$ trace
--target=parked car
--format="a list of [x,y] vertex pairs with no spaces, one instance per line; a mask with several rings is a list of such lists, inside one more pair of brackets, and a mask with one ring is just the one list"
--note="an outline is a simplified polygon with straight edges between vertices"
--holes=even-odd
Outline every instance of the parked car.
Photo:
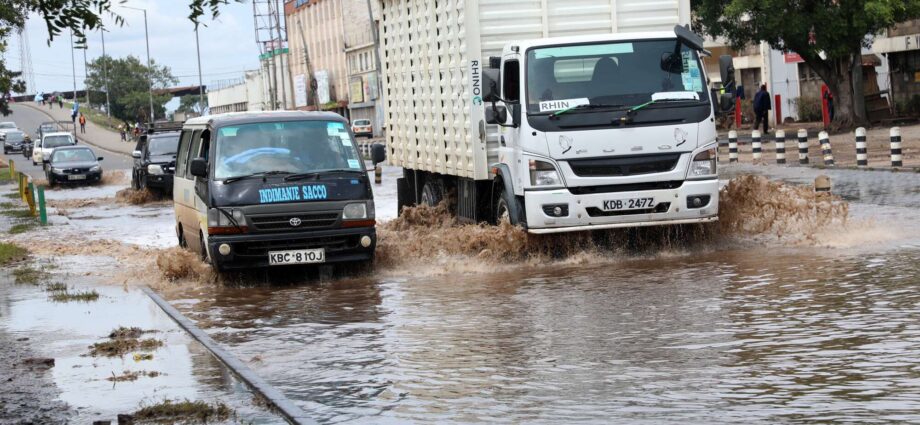
[[132,188],[140,190],[145,189],[156,190],[163,193],[171,193],[173,185],[173,175],[175,170],[176,158],[180,136],[180,132],[150,133],[144,139],[143,143],[139,142],[136,150],[132,154],[134,161],[132,175]]
[[56,132],[54,133],[46,133],[39,142],[38,144],[33,147],[32,161],[33,165],[38,165],[49,159],[52,151],[56,148],[75,145],[76,141],[72,134],[63,132]]
[[360,137],[373,138],[373,127],[369,119],[357,119],[352,121],[352,131],[356,137]]
[[179,245],[197,252],[218,270],[308,264],[357,263],[367,265],[373,262],[376,243],[375,212],[370,180],[346,120],[338,114],[322,112],[284,111],[274,112],[231,113],[194,118],[186,121],[180,137],[173,196]]
[[91,148],[83,146],[65,146],[53,149],[47,161],[46,174],[49,186],[54,186],[60,183],[87,182],[96,183],[101,181],[103,171],[99,162],[104,159],[97,156]]
[[11,152],[22,152],[23,146],[26,136],[24,132],[17,130],[11,130],[4,133],[3,144],[3,150],[4,154],[8,154]]
[[18,131],[17,125],[13,122],[0,122],[0,142],[5,141],[5,134],[10,131]]

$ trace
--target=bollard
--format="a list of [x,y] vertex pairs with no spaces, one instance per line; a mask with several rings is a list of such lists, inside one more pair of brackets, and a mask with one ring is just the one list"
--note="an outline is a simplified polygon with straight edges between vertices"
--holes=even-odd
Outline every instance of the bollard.
[[893,127],[890,131],[890,141],[891,159],[891,163],[892,167],[902,167],[903,165],[902,159],[901,142],[901,135],[899,127]]
[[729,162],[734,163],[738,161],[738,153],[737,132],[733,130],[729,132],[728,136],[729,138]]
[[819,134],[819,141],[822,151],[825,166],[834,166],[834,159],[828,133],[825,131],[821,131]]
[[379,185],[380,184],[382,183],[382,167],[379,165],[375,165],[375,184]]
[[831,192],[831,181],[829,177],[825,175],[820,175],[815,178],[815,183],[814,187],[816,192]]
[[868,166],[868,159],[866,137],[866,131],[864,127],[860,127],[855,130],[856,140],[856,159],[858,167],[863,168]]
[[44,190],[44,186],[38,186],[37,190],[38,200],[39,216],[41,225],[47,225],[47,214],[45,202]]
[[13,160],[11,158],[8,162],[10,175],[10,179],[16,178],[15,177],[15,173],[16,175],[15,168],[15,164]]
[[786,164],[785,135],[784,130],[777,130],[775,135],[776,155],[776,160],[777,164]]
[[717,158],[720,158],[724,151],[724,149],[728,147],[728,140],[726,139],[718,139],[717,150]]
[[799,165],[809,165],[808,150],[807,130],[801,128],[798,132],[798,147]]
[[28,185],[27,199],[27,203],[31,216],[35,216],[37,212],[36,207],[34,191],[34,187],[32,182],[29,182]]
[[759,130],[754,130],[752,133],[752,143],[753,163],[757,164],[761,161],[762,157],[762,147],[761,134]]

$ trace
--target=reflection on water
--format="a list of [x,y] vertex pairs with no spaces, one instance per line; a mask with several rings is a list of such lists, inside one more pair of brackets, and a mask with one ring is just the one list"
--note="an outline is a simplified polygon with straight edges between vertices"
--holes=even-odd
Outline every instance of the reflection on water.
[[175,304],[315,416],[327,422],[417,421],[422,422],[559,422],[620,420],[629,423],[818,420],[920,420],[920,298],[920,249],[908,248],[874,256],[844,256],[839,252],[774,247],[675,255],[491,275],[418,277],[382,281],[352,280],[292,288],[210,288],[204,293],[173,294]]

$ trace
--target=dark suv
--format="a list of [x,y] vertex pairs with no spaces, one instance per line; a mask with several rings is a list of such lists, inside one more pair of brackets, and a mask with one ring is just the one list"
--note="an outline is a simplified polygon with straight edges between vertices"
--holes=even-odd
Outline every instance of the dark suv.
[[132,178],[132,188],[139,190],[146,189],[154,190],[166,194],[172,192],[174,174],[176,162],[176,157],[180,134],[179,132],[162,132],[143,135],[132,155],[134,159]]

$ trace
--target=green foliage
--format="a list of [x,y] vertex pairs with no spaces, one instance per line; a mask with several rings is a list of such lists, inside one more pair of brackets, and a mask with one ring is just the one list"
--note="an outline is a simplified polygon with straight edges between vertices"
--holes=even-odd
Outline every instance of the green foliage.
[[203,99],[204,103],[203,105],[198,104],[201,96],[195,94],[191,94],[180,97],[180,103],[175,112],[186,112],[184,113],[195,112],[199,113],[208,106],[207,99],[206,95]]
[[[108,71],[108,84],[111,107],[111,114],[117,118],[130,121],[138,120],[142,121],[150,115],[149,110],[148,80],[152,81],[154,89],[166,88],[178,82],[168,67],[157,65],[153,60],[149,68],[137,58],[133,56],[117,59],[107,56],[103,56],[91,61],[87,66],[86,86],[91,90],[91,103],[103,103],[105,86],[104,70]],[[171,95],[154,95],[154,107],[156,115],[161,116],[165,114],[165,104],[171,99]]]
[[11,263],[25,259],[29,252],[26,249],[12,243],[0,242],[0,265],[7,265]]
[[[114,19],[116,25],[123,25],[123,18],[111,9],[125,2],[124,0],[2,0],[0,4],[0,94],[25,91],[25,83],[19,79],[20,73],[8,69],[4,53],[7,47],[7,40],[12,33],[22,28],[29,14],[37,14],[46,24],[49,35],[48,43],[66,31],[72,31],[77,45],[81,46],[85,45],[86,33],[103,27],[102,17],[107,15]],[[208,11],[213,19],[218,16],[220,7],[229,3],[229,0],[188,0],[190,12],[188,18],[197,26]],[[6,99],[0,95],[0,114],[7,116],[10,112]]]
[[799,121],[806,122],[815,122],[823,120],[822,113],[822,106],[819,98],[812,96],[802,96],[793,100],[797,108]]

